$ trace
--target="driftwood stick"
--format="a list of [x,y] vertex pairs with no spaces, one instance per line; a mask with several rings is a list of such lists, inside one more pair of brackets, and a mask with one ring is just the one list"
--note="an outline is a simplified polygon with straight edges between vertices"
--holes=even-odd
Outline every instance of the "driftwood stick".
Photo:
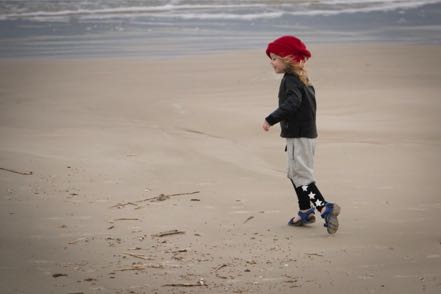
[[81,241],[85,241],[89,240],[85,237],[80,237],[82,238],[79,238],[75,240],[68,242],[68,244],[75,244]]
[[310,256],[316,256],[323,257],[324,255],[316,253],[305,253],[305,255]]
[[199,191],[196,191],[192,192],[180,193],[172,194],[165,195],[171,197],[178,196],[187,195],[191,195],[196,194],[201,192]]
[[10,169],[0,167],[0,170],[8,171],[9,172],[18,174],[23,175],[31,175],[34,173],[31,171],[27,172],[23,172]]
[[146,269],[147,268],[161,269],[165,267],[161,264],[149,264],[151,265],[145,264],[134,264],[130,267],[129,267],[117,269],[114,271],[141,271]]
[[203,279],[200,279],[198,282],[194,283],[176,283],[164,284],[163,287],[194,287],[207,286],[207,285]]
[[223,264],[219,266],[215,269],[215,273],[216,272],[223,268],[229,266],[227,264]]
[[119,203],[110,207],[111,208],[121,208],[128,205],[132,205],[138,207],[139,207],[139,205],[135,203],[131,202],[126,202],[122,203]]
[[128,255],[133,257],[138,258],[145,260],[149,260],[150,259],[141,254],[134,254],[129,252],[125,252],[125,253],[122,254]]
[[119,219],[114,219],[114,220],[109,223],[112,223],[118,221],[130,221],[141,220],[138,218],[117,218]]
[[145,270],[146,266],[142,264],[134,264],[130,267],[128,267],[115,270],[118,271],[122,271],[139,270]]
[[157,196],[150,198],[145,199],[137,201],[135,202],[137,203],[149,201],[162,201],[167,199],[171,197],[189,195],[191,195],[196,194],[201,192],[199,191],[195,191],[193,192],[188,192],[172,194],[161,194]]
[[249,221],[255,217],[253,216],[248,217],[243,223],[244,223],[244,224],[248,222]]
[[182,283],[172,283],[170,284],[164,284],[163,287],[195,287],[206,286],[202,284],[198,284]]
[[185,232],[184,231],[180,231],[175,229],[173,230],[172,230],[161,232],[157,234],[151,235],[154,237],[162,237],[172,235],[181,234],[185,234]]

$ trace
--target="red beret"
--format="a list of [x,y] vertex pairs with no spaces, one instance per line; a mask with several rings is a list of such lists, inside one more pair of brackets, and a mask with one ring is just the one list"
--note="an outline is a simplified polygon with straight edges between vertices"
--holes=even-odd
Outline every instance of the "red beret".
[[304,43],[299,39],[297,37],[293,36],[286,35],[279,38],[268,44],[266,52],[269,58],[271,53],[275,54],[281,57],[292,56],[295,60],[299,62],[301,61],[305,61],[311,57],[311,54]]

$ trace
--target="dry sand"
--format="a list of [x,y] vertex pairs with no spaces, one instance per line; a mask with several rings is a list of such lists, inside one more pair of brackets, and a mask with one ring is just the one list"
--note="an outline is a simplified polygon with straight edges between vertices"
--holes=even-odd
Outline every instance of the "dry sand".
[[[441,154],[440,112],[441,52],[440,45],[360,44],[356,45],[313,45],[309,70],[317,90],[319,134],[316,167],[318,183],[325,197],[342,206],[341,227],[336,235],[329,236],[320,222],[305,228],[288,227],[286,222],[298,211],[294,193],[285,175],[286,161],[278,126],[265,133],[260,129],[263,118],[274,109],[280,76],[274,74],[263,51],[241,51],[227,54],[159,60],[147,59],[28,59],[0,61],[0,167],[33,174],[27,176],[0,169],[0,293],[342,293],[441,293],[441,201],[439,189]],[[154,234],[175,229],[184,233],[159,237]],[[156,196],[193,192],[189,194],[145,200]]]

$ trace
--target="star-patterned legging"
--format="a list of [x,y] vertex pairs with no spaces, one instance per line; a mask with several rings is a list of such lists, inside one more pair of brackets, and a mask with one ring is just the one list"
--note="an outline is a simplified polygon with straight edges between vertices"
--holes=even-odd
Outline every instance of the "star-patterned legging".
[[293,181],[291,180],[297,195],[300,210],[305,210],[311,208],[311,203],[315,206],[317,210],[321,211],[322,209],[326,204],[327,203],[314,182],[308,185],[304,185],[302,186],[296,187]]

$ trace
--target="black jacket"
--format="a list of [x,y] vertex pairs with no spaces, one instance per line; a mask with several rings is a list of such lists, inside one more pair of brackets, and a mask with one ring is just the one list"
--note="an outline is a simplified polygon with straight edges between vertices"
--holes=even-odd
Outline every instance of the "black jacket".
[[313,86],[306,86],[300,81],[296,75],[285,73],[280,85],[278,99],[279,97],[279,107],[268,116],[267,115],[266,120],[271,126],[279,122],[280,122],[281,128],[281,137],[286,138],[301,138],[299,137],[313,138],[317,138],[316,115],[316,108],[315,91]]

